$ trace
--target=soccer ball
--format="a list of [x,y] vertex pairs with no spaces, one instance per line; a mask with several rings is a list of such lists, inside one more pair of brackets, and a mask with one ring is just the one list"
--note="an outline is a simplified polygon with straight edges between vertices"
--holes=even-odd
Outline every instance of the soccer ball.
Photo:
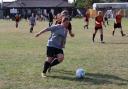
[[76,77],[77,79],[81,79],[85,77],[85,73],[84,69],[80,68],[79,67],[76,71]]

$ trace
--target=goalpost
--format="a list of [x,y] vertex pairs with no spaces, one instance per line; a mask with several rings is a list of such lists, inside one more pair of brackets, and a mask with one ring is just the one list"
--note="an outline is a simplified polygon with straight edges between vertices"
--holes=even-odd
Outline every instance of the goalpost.
[[[93,5],[93,9],[96,10],[103,10],[106,14],[111,15],[111,17],[114,17],[115,13],[119,10],[121,10],[122,14],[124,17],[128,17],[128,13],[127,15],[128,11],[128,3],[126,2],[124,3],[94,3]],[[113,13],[113,16],[112,15]]]

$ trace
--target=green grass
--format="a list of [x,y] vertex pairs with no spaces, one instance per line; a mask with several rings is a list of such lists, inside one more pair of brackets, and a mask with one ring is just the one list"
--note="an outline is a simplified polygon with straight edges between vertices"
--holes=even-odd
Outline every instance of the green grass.
[[[53,68],[51,73],[50,73],[48,78],[41,78],[42,65],[46,57],[46,48],[47,40],[50,34],[51,33],[46,33],[39,37],[40,38],[35,38],[34,36],[37,32],[46,27],[47,27],[48,23],[46,22],[37,22],[37,24],[35,28],[34,29],[34,33],[30,34],[29,31],[29,27],[28,22],[24,21],[24,20],[20,22],[20,26],[17,30],[14,26],[15,26],[14,22],[5,20],[0,20],[0,76],[0,89],[128,89],[128,37],[121,37],[120,31],[118,29],[116,32],[114,37],[110,34],[112,33],[113,21],[111,21],[109,26],[108,27],[104,29],[104,39],[106,43],[104,44],[100,44],[99,35],[99,33],[97,34],[95,43],[92,43],[92,34],[94,26],[94,22],[95,21],[91,20],[89,28],[89,30],[83,30],[83,20],[81,19],[73,19],[72,23],[73,27],[73,31],[75,34],[75,38],[70,38],[72,37],[68,36],[66,47],[64,50],[65,52],[65,59],[63,63]],[[75,78],[75,70],[80,67],[84,68],[86,72],[86,76],[84,80],[79,80]],[[128,23],[126,19],[123,20],[124,32],[128,34]]]

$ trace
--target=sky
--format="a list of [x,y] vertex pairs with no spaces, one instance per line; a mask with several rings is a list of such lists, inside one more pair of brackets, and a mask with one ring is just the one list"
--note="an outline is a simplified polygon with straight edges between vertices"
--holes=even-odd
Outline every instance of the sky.
[[[14,0],[3,0],[5,2],[12,1],[16,1]],[[1,3],[2,0],[1,0],[0,0]]]
[[[16,1],[14,0],[3,0],[5,2],[12,1]],[[70,0],[68,1],[72,3],[73,1],[74,0]],[[0,0],[1,3],[2,0],[1,0]]]

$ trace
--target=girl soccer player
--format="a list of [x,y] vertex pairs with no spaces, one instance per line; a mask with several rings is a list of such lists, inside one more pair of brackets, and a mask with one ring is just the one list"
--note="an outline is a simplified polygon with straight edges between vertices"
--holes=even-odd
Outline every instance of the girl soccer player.
[[112,33],[112,34],[114,37],[115,29],[120,28],[121,30],[121,35],[124,36],[126,35],[123,33],[121,21],[122,20],[122,16],[120,11],[119,10],[116,14],[114,25],[114,29]]
[[93,38],[92,39],[94,43],[95,36],[98,30],[99,30],[100,34],[101,43],[104,43],[103,38],[103,25],[102,27],[103,23],[105,25],[104,23],[103,16],[101,11],[98,11],[98,16],[96,16],[95,21],[95,30],[93,34]]
[[88,30],[89,20],[90,16],[89,11],[87,11],[84,17],[85,25],[84,24],[84,29],[87,28]]
[[37,37],[46,32],[51,31],[51,35],[48,41],[47,48],[47,59],[44,64],[43,70],[42,74],[41,72],[42,77],[46,77],[47,70],[51,67],[56,65],[63,61],[64,59],[64,54],[63,49],[65,46],[67,36],[68,30],[67,28],[69,23],[70,22],[68,18],[64,17],[63,16],[61,24],[55,25],[45,29],[36,34],[36,38]]
[[36,20],[33,12],[32,15],[29,20],[30,26],[31,26],[30,29],[30,33],[34,32],[33,31],[33,29],[36,24]]

